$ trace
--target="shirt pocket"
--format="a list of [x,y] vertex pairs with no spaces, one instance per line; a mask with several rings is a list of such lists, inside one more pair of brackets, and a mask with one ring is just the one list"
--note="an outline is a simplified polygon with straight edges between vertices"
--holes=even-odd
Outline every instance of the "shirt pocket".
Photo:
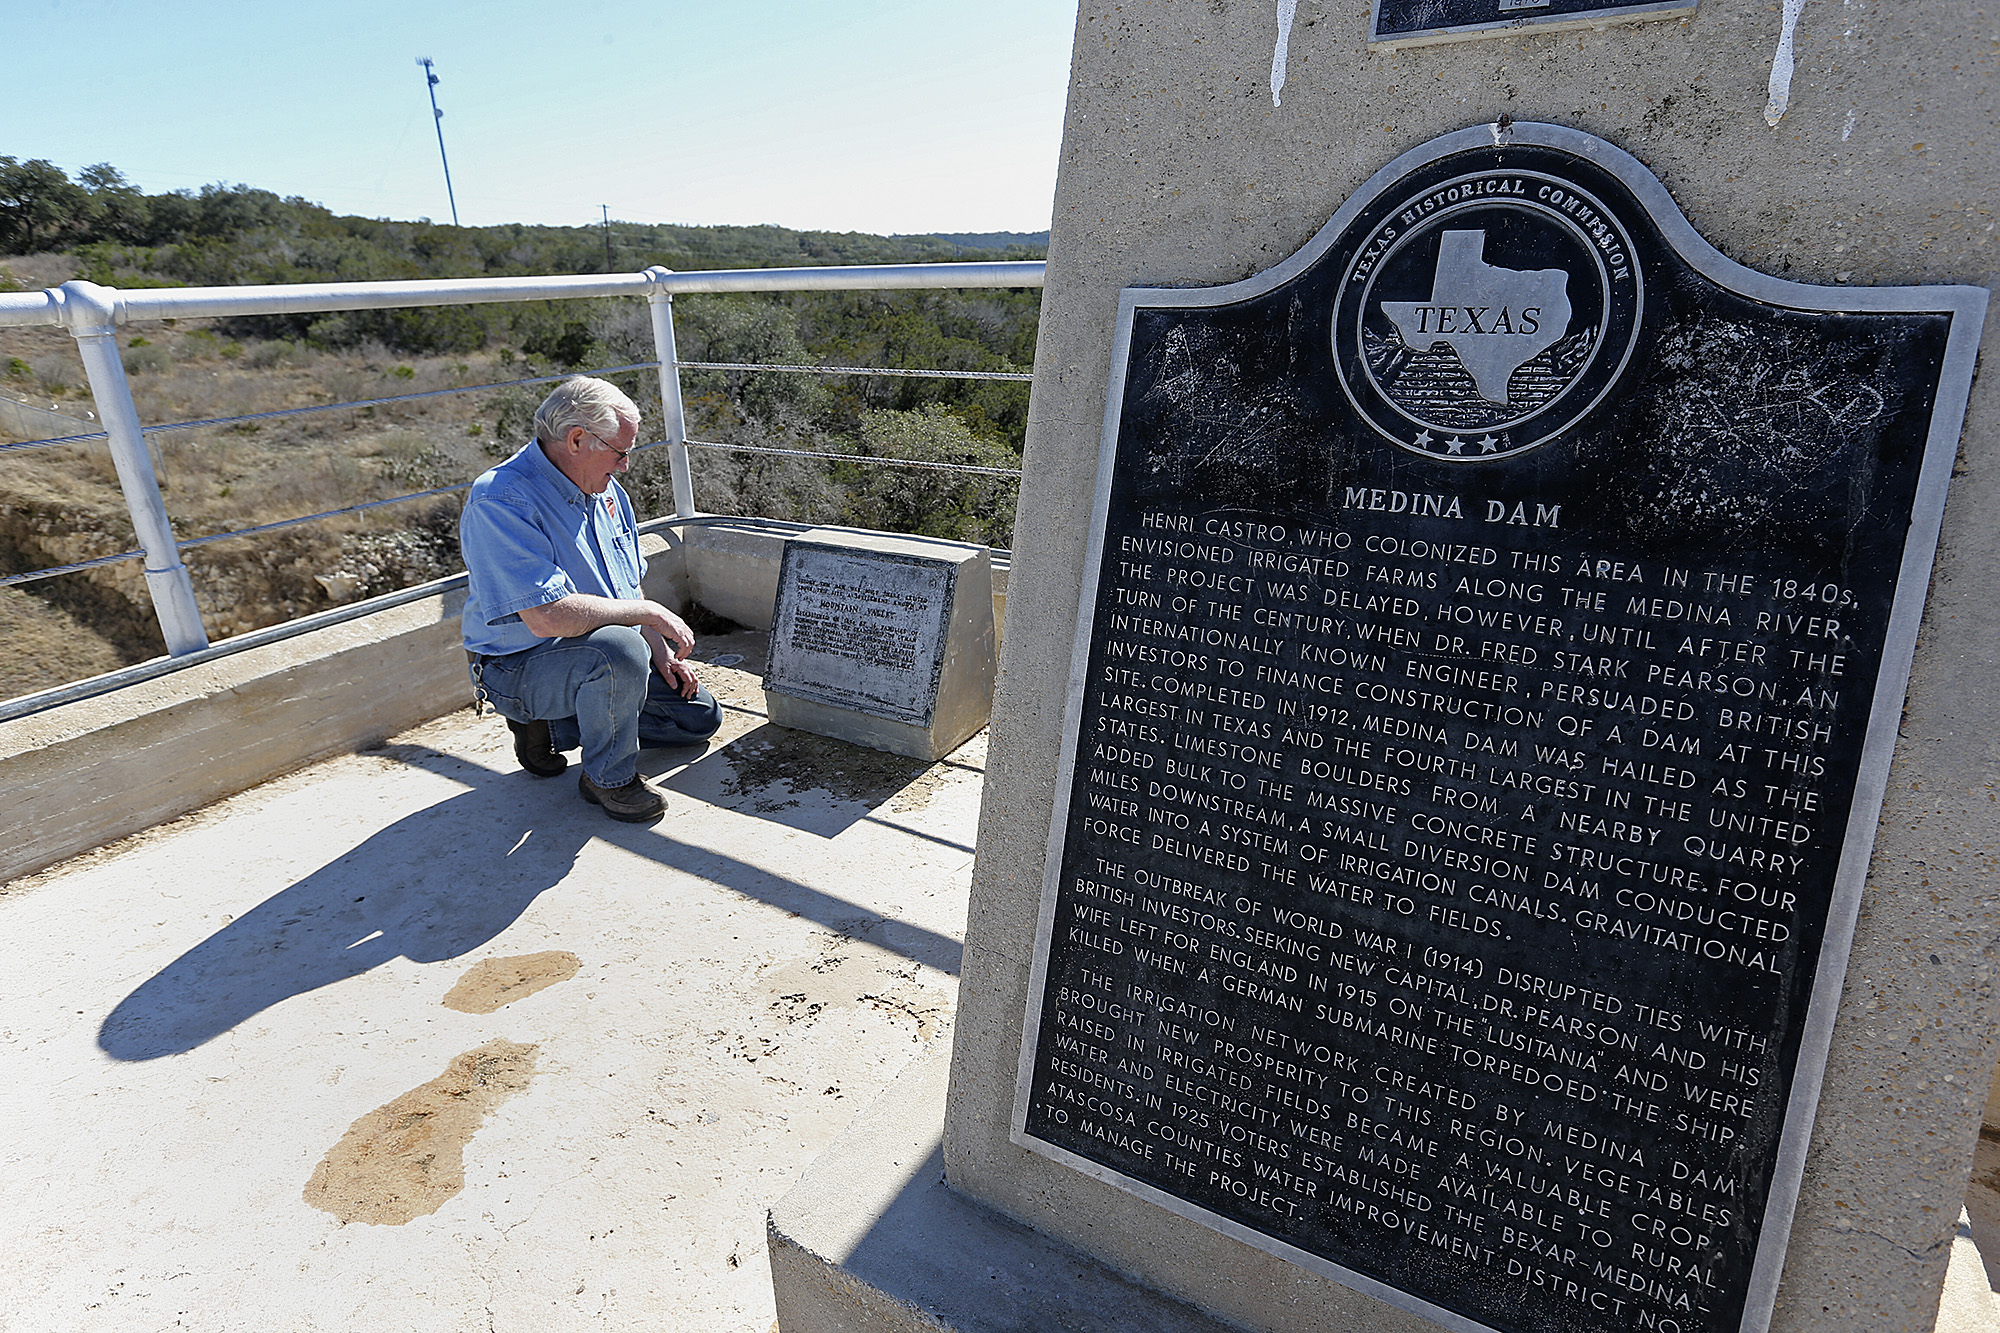
[[636,590],[640,582],[641,572],[638,559],[636,534],[607,522],[602,530],[610,547],[608,563],[611,571],[625,587]]

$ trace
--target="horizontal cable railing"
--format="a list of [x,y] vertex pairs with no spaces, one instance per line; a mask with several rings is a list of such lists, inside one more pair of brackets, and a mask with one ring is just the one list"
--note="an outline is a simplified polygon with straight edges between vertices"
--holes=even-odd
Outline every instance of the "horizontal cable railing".
[[[224,426],[338,410],[394,404],[474,392],[556,382],[578,374],[600,376],[659,368],[659,362],[639,362],[588,370],[259,413],[167,423],[144,428],[148,435],[201,427]],[[814,459],[1019,478],[1022,470],[937,461],[717,442],[688,438],[686,446],[719,451]],[[264,524],[177,540],[184,549],[291,528],[326,519],[464,491],[473,484],[469,481],[311,513]],[[742,363],[675,362],[678,368],[693,369],[906,376],[1029,382],[1030,374],[1009,372],[930,371],[902,368],[822,367]],[[142,558],[145,550],[134,549],[77,562],[0,576],[0,587],[13,586]],[[0,446],[0,453],[107,438],[105,431],[87,435]],[[668,442],[654,441],[635,447],[632,453],[640,456]]]
[[687,446],[714,450],[779,456],[824,459],[862,463],[1016,477],[1023,475],[1021,469],[1005,469],[978,465],[810,450],[788,449],[771,446],[741,445],[700,440],[689,438],[684,442]]
[[1009,372],[867,367],[676,361],[676,366],[681,369],[733,371],[767,371],[830,375],[893,376],[948,379],[1029,382],[1033,375],[1023,372]]
[[[685,445],[713,450],[790,457],[822,459],[875,465],[940,470],[1019,478],[1023,470],[934,461],[725,443],[688,439]],[[465,491],[474,483],[469,481],[302,515],[260,525],[178,540],[182,550],[294,527],[330,518]],[[140,558],[146,553],[135,549],[82,561],[0,577],[0,587],[17,585]],[[630,452],[637,457],[668,442],[655,441],[637,446]]]
[[142,549],[135,549],[86,560],[0,577],[0,586],[10,586],[44,579],[141,558],[146,554]]
[[[37,450],[56,446],[104,440],[108,438],[107,432],[98,431],[91,433],[19,442],[0,442],[0,455]],[[149,433],[153,430],[162,428],[147,428]]]
[[[560,381],[576,375],[601,376],[660,368],[656,360],[602,368],[402,394],[223,417],[164,423],[143,427],[145,434],[152,435],[197,428],[226,426],[333,411],[390,405],[448,396]],[[1031,373],[915,369],[899,367],[863,367],[675,361],[677,369],[929,378],[1031,383]],[[107,439],[107,431],[14,443],[0,442],[0,455]],[[744,448],[751,446],[714,446]]]
[[[556,382],[577,374],[599,376],[635,370],[657,369],[659,363],[655,361],[599,369],[424,391],[369,399],[345,401],[216,418],[197,419],[144,426],[144,434],[152,435],[197,428],[226,426],[333,411],[381,406],[532,384]],[[0,455],[58,445],[108,439],[108,432],[100,431],[95,433],[0,445]]]
[[685,439],[679,376],[685,371],[905,377],[963,381],[1032,382],[1029,372],[678,360],[674,353],[671,297],[687,293],[1040,287],[1045,271],[1041,263],[1003,262],[677,272],[657,267],[635,274],[240,287],[118,290],[78,281],[41,292],[0,293],[0,326],[63,325],[76,337],[105,430],[0,445],[0,456],[107,440],[141,547],[46,568],[0,575],[1,588],[139,559],[146,561],[146,577],[172,656],[204,649],[208,643],[181,550],[465,491],[467,481],[190,538],[175,535],[146,453],[149,438],[186,430],[238,427],[326,412],[375,408],[554,382],[569,376],[554,374],[259,412],[146,425],[137,419],[111,332],[132,320],[282,314],[636,295],[648,299],[659,358],[582,372],[599,376],[658,370],[668,438],[640,448],[669,447],[675,518],[695,516],[687,448],[1019,478],[1021,470],[942,461]]

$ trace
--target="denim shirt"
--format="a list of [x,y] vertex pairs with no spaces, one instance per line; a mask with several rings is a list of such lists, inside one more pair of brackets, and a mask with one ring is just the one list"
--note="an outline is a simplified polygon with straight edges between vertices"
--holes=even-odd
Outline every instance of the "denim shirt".
[[460,520],[461,551],[469,574],[469,594],[462,613],[462,637],[467,651],[487,656],[507,655],[551,641],[529,631],[518,612],[579,593],[618,599],[639,598],[643,570],[632,503],[614,478],[600,496],[585,495],[532,441],[503,463],[480,476],[471,489]]

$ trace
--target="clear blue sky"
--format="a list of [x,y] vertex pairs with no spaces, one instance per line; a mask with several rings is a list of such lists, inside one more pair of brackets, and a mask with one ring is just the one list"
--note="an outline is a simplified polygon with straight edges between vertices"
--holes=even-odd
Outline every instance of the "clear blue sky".
[[461,222],[594,224],[604,203],[615,220],[896,232],[1042,230],[1049,226],[1075,0],[1014,0],[978,6],[927,0],[538,0],[12,0],[7,5],[8,63],[17,78],[0,116],[0,154],[49,160],[69,171],[108,161],[149,192],[237,181],[365,216],[450,219],[419,56],[433,57]]

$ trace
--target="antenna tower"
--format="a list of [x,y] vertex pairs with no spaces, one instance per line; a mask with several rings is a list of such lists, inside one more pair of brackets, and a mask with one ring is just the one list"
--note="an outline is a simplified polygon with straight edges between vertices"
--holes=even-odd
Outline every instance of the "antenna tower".
[[440,80],[434,71],[434,61],[428,56],[417,58],[416,63],[426,71],[427,87],[437,135],[448,198],[454,226],[460,225],[451,181],[442,130],[443,111],[438,108],[435,89]]

